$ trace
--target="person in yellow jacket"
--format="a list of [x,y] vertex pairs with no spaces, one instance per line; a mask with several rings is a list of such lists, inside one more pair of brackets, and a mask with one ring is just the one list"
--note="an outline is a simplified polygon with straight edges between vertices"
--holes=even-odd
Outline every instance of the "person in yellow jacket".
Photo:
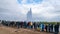
[[31,27],[33,25],[31,21],[30,24]]
[[28,22],[29,24],[29,28],[33,28],[33,23],[32,22]]
[[34,23],[30,22],[30,27],[33,28],[33,24]]

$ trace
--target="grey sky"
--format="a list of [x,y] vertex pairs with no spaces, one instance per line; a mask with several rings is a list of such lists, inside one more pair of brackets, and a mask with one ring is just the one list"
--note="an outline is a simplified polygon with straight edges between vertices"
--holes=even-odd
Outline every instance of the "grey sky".
[[[20,20],[18,21],[26,20],[26,15],[29,10],[29,8],[32,8],[33,18],[36,22],[37,20],[44,21],[60,21],[60,0],[43,0],[38,3],[31,0],[32,1],[29,1],[33,3],[27,4],[26,3],[27,0],[22,0],[22,2],[21,0],[22,4],[20,3],[16,0],[0,0],[0,20]],[[37,4],[36,5],[36,3],[37,3]]]

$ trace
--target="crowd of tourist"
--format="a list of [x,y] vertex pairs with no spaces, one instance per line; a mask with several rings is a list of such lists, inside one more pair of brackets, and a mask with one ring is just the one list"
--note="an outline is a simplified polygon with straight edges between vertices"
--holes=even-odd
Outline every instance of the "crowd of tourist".
[[[59,23],[55,24],[46,24],[42,23],[30,22],[14,22],[16,23],[12,22],[8,24],[11,25],[11,24],[15,26],[19,29],[20,28],[24,28],[33,29],[44,32],[48,32],[56,34],[60,33],[59,32]],[[4,24],[6,23],[1,23]]]
[[[24,22],[24,25],[22,22],[21,27],[21,28],[24,27],[25,28],[34,29],[39,31],[48,32],[56,34],[60,33],[59,32],[59,23],[55,24],[43,24],[37,23],[27,22],[29,23]],[[19,29],[19,24],[18,27]]]

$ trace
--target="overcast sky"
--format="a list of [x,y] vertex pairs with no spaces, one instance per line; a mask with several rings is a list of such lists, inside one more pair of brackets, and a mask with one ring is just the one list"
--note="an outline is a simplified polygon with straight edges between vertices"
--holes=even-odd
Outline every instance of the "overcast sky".
[[18,21],[26,20],[26,15],[30,8],[32,9],[33,19],[36,21],[60,21],[60,0],[0,0],[0,20],[20,20]]

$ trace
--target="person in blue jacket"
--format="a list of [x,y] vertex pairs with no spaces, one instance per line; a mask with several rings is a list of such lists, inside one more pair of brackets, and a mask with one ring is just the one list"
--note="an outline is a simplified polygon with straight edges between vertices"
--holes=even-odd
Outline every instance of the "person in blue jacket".
[[44,24],[41,24],[42,31],[44,31]]

